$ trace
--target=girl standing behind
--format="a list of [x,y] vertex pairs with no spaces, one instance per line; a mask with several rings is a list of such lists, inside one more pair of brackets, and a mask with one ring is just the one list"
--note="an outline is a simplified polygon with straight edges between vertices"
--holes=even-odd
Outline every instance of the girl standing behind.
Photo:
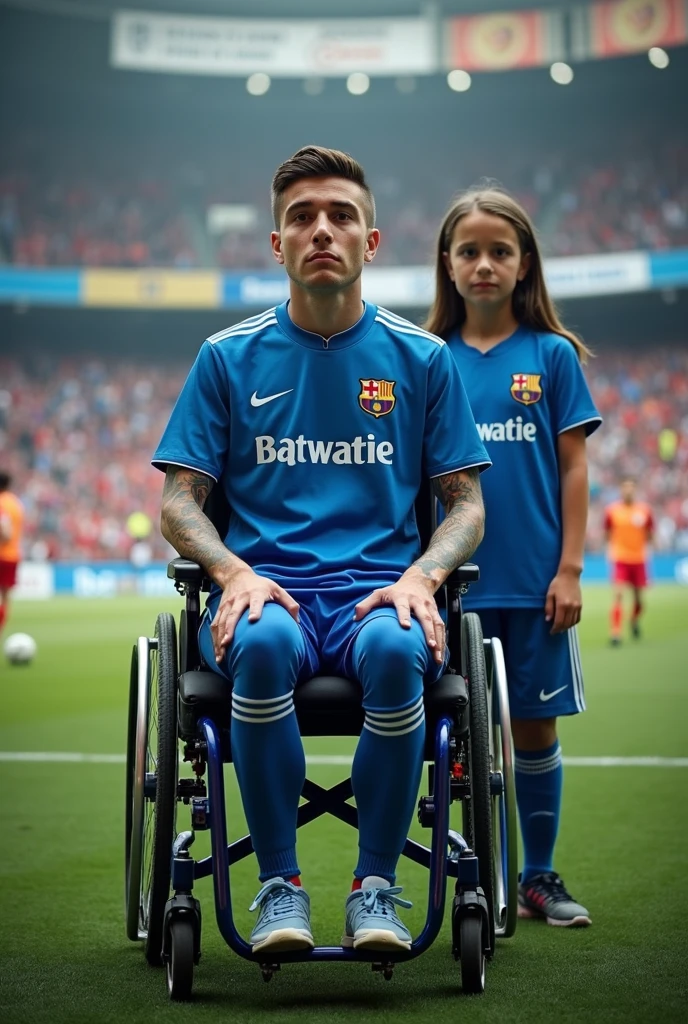
[[586,439],[601,423],[580,366],[590,353],[580,339],[562,326],[546,288],[540,254],[531,220],[517,201],[497,188],[470,189],[451,206],[442,226],[437,246],[436,297],[424,328],[446,340],[458,364],[483,442],[494,464],[482,480],[487,532],[475,556],[482,576],[465,600],[467,609],[479,611],[485,636],[498,636],[504,645],[514,738],[516,790],[525,859],[519,886],[519,916],[544,918],[550,925],[590,925],[590,913],[570,896],[552,863],[560,816],[563,770],[556,725],[557,716],[577,714],[585,708],[576,625],[581,618],[582,599],[580,586],[588,505]]

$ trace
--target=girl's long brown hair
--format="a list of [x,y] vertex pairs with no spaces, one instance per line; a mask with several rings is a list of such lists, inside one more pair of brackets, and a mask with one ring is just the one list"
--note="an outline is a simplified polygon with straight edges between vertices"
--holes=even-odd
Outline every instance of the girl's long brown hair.
[[453,202],[443,221],[436,248],[436,282],[435,297],[424,326],[426,330],[444,339],[466,321],[466,307],[447,271],[443,257],[450,249],[456,225],[465,216],[477,210],[503,218],[511,224],[516,232],[522,254],[530,253],[530,266],[524,280],[517,282],[512,298],[513,312],[517,322],[539,332],[559,334],[573,344],[581,362],[585,362],[592,353],[578,336],[564,327],[560,320],[556,307],[548,293],[544,276],[542,259],[532,222],[523,207],[507,193],[497,188],[470,188]]

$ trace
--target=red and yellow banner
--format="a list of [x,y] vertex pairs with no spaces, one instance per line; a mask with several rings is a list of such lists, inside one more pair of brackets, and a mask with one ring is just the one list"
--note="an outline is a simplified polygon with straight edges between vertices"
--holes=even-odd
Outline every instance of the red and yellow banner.
[[563,56],[563,19],[558,12],[524,11],[454,18],[447,21],[447,44],[445,54],[446,66],[468,70],[496,70],[543,65]]
[[593,4],[590,13],[590,44],[591,54],[598,57],[614,56],[640,50],[646,50],[653,46],[672,46],[687,42],[686,0],[607,0]]

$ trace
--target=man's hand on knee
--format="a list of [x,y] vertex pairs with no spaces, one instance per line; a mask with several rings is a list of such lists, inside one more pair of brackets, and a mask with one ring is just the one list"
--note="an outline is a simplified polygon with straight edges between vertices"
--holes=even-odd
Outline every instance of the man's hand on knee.
[[365,599],[355,606],[354,619],[361,620],[375,608],[393,606],[396,610],[399,621],[403,628],[410,629],[412,616],[417,619],[423,629],[428,645],[433,652],[434,660],[441,665],[445,654],[445,626],[439,614],[432,589],[432,583],[418,571],[409,568],[395,584],[375,590]]
[[233,574],[224,589],[217,612],[210,627],[216,661],[220,663],[224,658],[227,647],[231,643],[238,620],[248,608],[248,622],[255,622],[260,619],[265,603],[272,602],[282,605],[297,623],[299,619],[299,605],[288,592],[273,581],[259,575],[247,568],[239,570]]

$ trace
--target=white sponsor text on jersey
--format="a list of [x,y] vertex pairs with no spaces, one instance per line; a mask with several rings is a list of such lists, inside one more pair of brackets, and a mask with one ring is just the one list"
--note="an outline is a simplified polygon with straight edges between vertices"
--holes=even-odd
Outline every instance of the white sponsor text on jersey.
[[521,415],[514,418],[509,418],[506,422],[480,423],[476,424],[481,441],[485,442],[496,441],[521,441],[534,442],[537,432],[536,423],[528,422],[524,424]]
[[379,463],[392,466],[394,449],[393,444],[388,441],[376,442],[374,434],[369,433],[366,439],[359,435],[350,442],[341,440],[327,441],[306,439],[302,433],[295,439],[285,437],[277,441],[270,435],[262,435],[255,438],[257,465],[266,464],[278,461],[294,467],[298,463],[332,463],[336,465],[359,465]]

